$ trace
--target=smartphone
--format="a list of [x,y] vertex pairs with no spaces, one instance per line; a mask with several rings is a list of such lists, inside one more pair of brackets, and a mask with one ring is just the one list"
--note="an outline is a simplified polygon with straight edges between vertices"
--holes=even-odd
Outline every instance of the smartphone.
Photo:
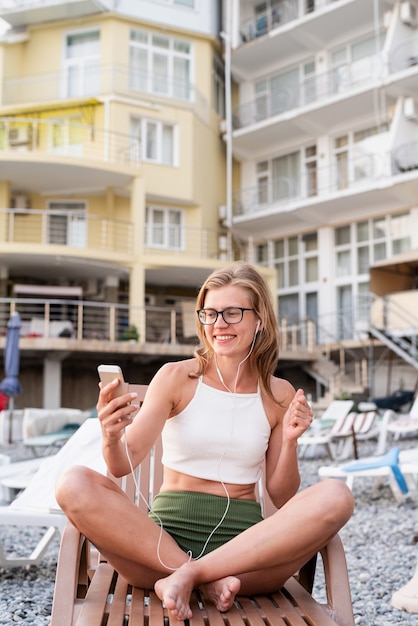
[[101,381],[105,386],[116,378],[120,379],[120,383],[117,387],[114,392],[114,396],[117,397],[127,393],[128,389],[128,383],[125,382],[122,371],[120,367],[116,365],[98,365],[98,373]]

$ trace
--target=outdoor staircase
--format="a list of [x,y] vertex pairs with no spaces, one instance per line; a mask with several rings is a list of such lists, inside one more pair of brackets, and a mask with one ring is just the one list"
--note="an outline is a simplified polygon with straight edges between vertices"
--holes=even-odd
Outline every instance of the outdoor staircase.
[[303,367],[304,371],[310,375],[314,380],[326,389],[325,395],[329,401],[334,400],[336,396],[358,394],[362,394],[366,388],[361,381],[361,362],[357,361],[354,368],[356,373],[353,376],[347,373],[344,366],[339,365],[326,354],[320,353],[315,361]]
[[418,317],[397,304],[386,299],[374,296],[372,306],[379,309],[378,321],[378,325],[372,320],[369,330],[371,334],[383,343],[411,366],[418,370]]

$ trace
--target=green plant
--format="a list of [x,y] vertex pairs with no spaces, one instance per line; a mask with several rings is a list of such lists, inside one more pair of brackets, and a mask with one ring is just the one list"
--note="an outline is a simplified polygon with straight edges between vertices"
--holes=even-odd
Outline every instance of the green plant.
[[128,328],[123,331],[123,340],[128,341],[138,341],[139,337],[138,329],[137,329],[136,325],[132,324],[128,326]]

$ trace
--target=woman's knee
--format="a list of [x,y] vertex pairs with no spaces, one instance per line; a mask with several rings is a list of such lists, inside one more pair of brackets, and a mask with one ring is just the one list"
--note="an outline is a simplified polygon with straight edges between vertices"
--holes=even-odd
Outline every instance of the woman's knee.
[[58,479],[55,488],[55,496],[57,501],[61,508],[65,511],[85,506],[86,502],[91,501],[92,494],[96,491],[95,487],[97,483],[96,473],[84,466],[74,466],[64,471]]
[[337,522],[340,521],[344,524],[349,520],[354,510],[354,498],[352,493],[346,483],[338,479],[327,479],[319,483],[322,487],[324,499],[328,502],[328,509],[331,515],[335,518]]

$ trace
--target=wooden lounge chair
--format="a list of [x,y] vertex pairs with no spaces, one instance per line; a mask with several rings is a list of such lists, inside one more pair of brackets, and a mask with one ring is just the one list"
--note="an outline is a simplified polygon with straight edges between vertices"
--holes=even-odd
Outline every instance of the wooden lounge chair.
[[[171,618],[153,590],[133,588],[123,579],[94,547],[69,521],[62,536],[58,562],[50,626],[168,626],[178,622]],[[238,597],[233,607],[226,613],[219,613],[211,603],[206,603],[197,591],[193,594],[191,605],[193,615],[189,626],[336,626],[354,626],[354,621],[344,549],[340,537],[336,534],[321,552],[325,578],[327,597],[326,605],[319,604],[311,595],[317,558],[312,559],[276,593],[263,596],[247,597]],[[141,493],[147,496],[150,504],[162,481],[161,444],[159,440],[152,453],[141,464],[137,471],[137,484]],[[145,502],[138,496],[133,478],[130,476],[116,480],[143,510],[147,509]],[[275,508],[260,485],[260,500],[266,515],[271,514]],[[136,389],[134,385],[130,385],[130,390]]]

